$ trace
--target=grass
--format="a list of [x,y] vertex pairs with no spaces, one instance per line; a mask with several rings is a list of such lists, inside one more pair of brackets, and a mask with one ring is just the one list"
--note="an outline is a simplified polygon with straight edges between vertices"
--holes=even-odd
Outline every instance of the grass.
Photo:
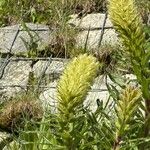
[[12,133],[17,133],[17,130],[20,128],[24,128],[24,123],[25,125],[24,119],[29,120],[33,119],[34,120],[38,120],[42,118],[43,111],[41,106],[40,105],[39,101],[37,101],[37,99],[35,96],[28,93],[29,94],[24,94],[20,95],[20,94],[17,96],[12,98],[12,100],[8,100],[10,101],[4,103],[0,113],[0,128],[5,131]]
[[[69,57],[76,56],[79,52],[74,50],[76,49],[75,45],[76,41],[75,38],[78,31],[77,31],[69,26],[67,22],[70,18],[70,16],[74,13],[78,13],[80,17],[86,15],[87,13],[103,11],[105,10],[105,0],[62,0],[48,0],[50,1],[44,0],[39,0],[41,1],[35,0],[18,0],[17,2],[14,0],[2,0],[0,4],[0,25],[1,27],[20,23],[26,23],[28,22],[45,24],[47,25],[53,30],[54,38],[51,43],[47,46],[46,46],[44,50],[44,54],[48,55],[50,54],[46,51],[50,51],[54,58],[55,57],[63,57],[67,58]],[[82,54],[82,49],[81,52]]]
[[65,1],[59,0],[48,0],[50,1],[42,0],[39,1],[35,0],[30,0],[32,1],[26,0],[22,0],[24,1],[18,0],[17,2],[14,0],[8,1],[10,0],[2,0],[0,4],[0,15],[1,25],[4,26],[18,23],[22,21],[27,22],[42,23],[56,26],[60,24],[58,23],[63,20],[68,18],[68,16],[74,13],[78,13],[85,12],[83,13],[95,12],[104,11],[106,1],[102,0],[63,0]]

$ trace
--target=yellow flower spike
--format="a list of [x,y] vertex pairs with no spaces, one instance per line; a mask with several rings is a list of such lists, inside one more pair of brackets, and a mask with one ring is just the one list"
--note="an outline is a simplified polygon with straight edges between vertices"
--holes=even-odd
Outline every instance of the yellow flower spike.
[[116,123],[117,130],[118,134],[119,135],[121,136],[125,130],[126,127],[130,121],[131,120],[132,120],[134,116],[133,115],[139,105],[140,100],[141,96],[141,91],[138,89],[134,88],[130,86],[126,87],[120,95],[120,98],[117,105],[116,109],[117,113],[117,118],[118,116]]
[[140,56],[144,52],[143,47],[144,42],[145,44],[145,36],[143,32],[143,27],[141,18],[139,14],[135,5],[135,1],[133,0],[109,0],[108,10],[109,14],[109,16],[115,28],[119,34],[124,45],[126,46],[127,50],[129,50],[132,57],[136,56]]
[[96,76],[99,65],[95,57],[85,54],[84,55],[80,55],[77,57],[76,57],[69,63],[64,71],[63,75],[61,76],[57,87],[58,99],[58,110],[62,113],[73,112],[74,108],[82,104],[86,97],[91,85],[92,84],[94,79]]
[[126,133],[127,129],[128,131],[130,126],[131,128],[130,121],[132,121],[134,117],[134,113],[135,113],[139,105],[141,97],[141,91],[139,89],[131,87],[132,86],[127,86],[122,92],[120,95],[120,99],[119,99],[116,107],[116,111],[117,117],[115,125],[116,125],[116,135],[114,143],[113,150],[119,150],[120,148],[120,143],[123,138],[123,137]]

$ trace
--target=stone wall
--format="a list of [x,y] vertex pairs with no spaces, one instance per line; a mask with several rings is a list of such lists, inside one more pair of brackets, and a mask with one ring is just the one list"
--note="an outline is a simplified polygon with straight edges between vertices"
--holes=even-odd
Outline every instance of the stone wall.
[[[54,36],[53,32],[55,32],[46,25],[27,23],[26,25],[29,31],[25,30],[21,25],[17,25],[0,28],[0,52],[3,58],[0,59],[0,91],[1,101],[11,97],[15,95],[15,94],[19,92],[27,89],[28,82],[30,72],[34,73],[34,77],[38,79],[43,78],[46,80],[45,85],[45,90],[43,87],[43,92],[39,98],[44,102],[51,101],[55,100],[56,82],[63,70],[68,60],[62,59],[58,60],[57,58],[49,61],[47,60],[42,61],[42,60],[35,61],[31,60],[26,61],[22,60],[15,60],[15,56],[28,51],[28,47],[24,43],[31,44],[36,43],[35,48],[42,49],[53,41]],[[102,38],[101,44],[109,44],[113,45],[118,44],[118,40],[117,35],[114,30],[111,21],[103,14],[98,13],[96,14],[88,14],[82,18],[80,18],[76,15],[69,16],[71,18],[68,22],[71,28],[75,28],[79,30],[79,32],[76,37],[76,47],[84,47],[87,42],[87,49],[97,49],[99,42]],[[102,100],[108,98],[108,94],[106,86],[103,80],[100,76],[95,82],[95,83],[88,95],[86,104],[92,102],[90,105],[92,110],[96,110],[96,99],[100,99]],[[103,31],[105,33],[101,36]],[[14,58],[14,60],[11,59]]]
[[[29,43],[34,42],[38,43],[38,49],[42,49],[53,41],[52,39],[54,39],[53,32],[56,32],[45,25],[28,23],[25,25],[27,26],[29,31],[29,33],[25,30],[21,25],[7,26],[9,27],[0,28],[0,52],[3,53],[8,53],[10,52],[14,54],[17,54],[21,52],[25,52],[27,51],[27,47],[25,46],[25,42]],[[96,14],[89,14],[82,18],[82,19],[75,15],[70,16],[71,19],[70,19],[68,23],[70,27],[79,29],[80,32],[78,34],[76,38],[76,46],[84,46],[87,39],[87,47],[91,49],[96,48],[98,45],[102,31],[103,26],[105,18],[105,14],[102,14],[98,13]],[[104,27],[104,33],[102,41],[102,44],[112,44],[114,45],[118,43],[118,40],[117,35],[114,30],[110,20],[107,17],[106,22],[106,23]],[[31,36],[28,34],[31,33],[32,37],[34,37],[34,41],[32,41]],[[88,40],[87,38],[88,35]]]
[[[112,24],[108,17],[104,14],[97,13],[95,14],[89,14],[82,18],[78,18],[78,16],[76,15],[72,15],[71,18],[72,18],[69,22],[70,25],[79,29],[80,31],[76,39],[77,41],[78,46],[84,46],[87,39],[87,45],[88,49],[93,49],[97,48],[100,40],[100,38],[104,27],[104,32],[102,40],[102,45],[108,44],[115,45],[119,43],[119,41]],[[105,21],[105,17],[107,17],[106,19],[106,23]]]

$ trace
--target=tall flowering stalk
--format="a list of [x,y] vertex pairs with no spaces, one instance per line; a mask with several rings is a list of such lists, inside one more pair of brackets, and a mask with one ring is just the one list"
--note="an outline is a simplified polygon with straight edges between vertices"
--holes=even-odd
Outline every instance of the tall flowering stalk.
[[66,147],[66,149],[70,149],[72,150],[75,148],[74,139],[72,134],[72,123],[73,125],[75,115],[79,112],[77,112],[79,106],[83,106],[82,105],[94,80],[96,76],[99,65],[95,58],[92,56],[84,54],[74,58],[68,65],[64,71],[64,72],[59,81],[57,89],[58,97],[58,103],[59,121],[62,133],[62,139],[64,140],[64,144]]
[[[146,112],[146,119],[149,123],[150,109],[150,69],[149,65],[150,53],[150,47],[146,47],[146,44],[145,35],[143,31],[143,27],[141,18],[139,14],[135,5],[135,1],[133,0],[110,0],[109,2],[108,9],[110,18],[115,28],[119,35],[123,45],[124,45],[127,51],[125,52],[129,53],[130,58],[133,68],[134,73],[137,77],[139,84],[141,84],[142,93],[145,100]],[[148,126],[150,126],[150,122],[145,129],[145,135],[150,134],[150,129]]]
[[120,148],[120,144],[124,137],[126,133],[129,129],[131,127],[131,123],[130,122],[134,119],[134,115],[137,110],[140,103],[141,97],[141,93],[139,89],[134,88],[130,86],[127,86],[122,92],[119,97],[119,100],[117,101],[116,112],[117,116],[116,125],[116,136],[113,148],[113,150],[119,150]]

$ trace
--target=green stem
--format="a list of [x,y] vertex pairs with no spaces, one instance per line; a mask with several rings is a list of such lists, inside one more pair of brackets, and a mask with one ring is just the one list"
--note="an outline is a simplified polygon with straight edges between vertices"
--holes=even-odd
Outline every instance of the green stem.
[[145,118],[145,124],[144,137],[146,137],[150,135],[150,99],[146,99],[145,102],[146,107]]
[[120,149],[120,145],[121,137],[119,136],[118,135],[114,143],[113,150],[119,150]]

